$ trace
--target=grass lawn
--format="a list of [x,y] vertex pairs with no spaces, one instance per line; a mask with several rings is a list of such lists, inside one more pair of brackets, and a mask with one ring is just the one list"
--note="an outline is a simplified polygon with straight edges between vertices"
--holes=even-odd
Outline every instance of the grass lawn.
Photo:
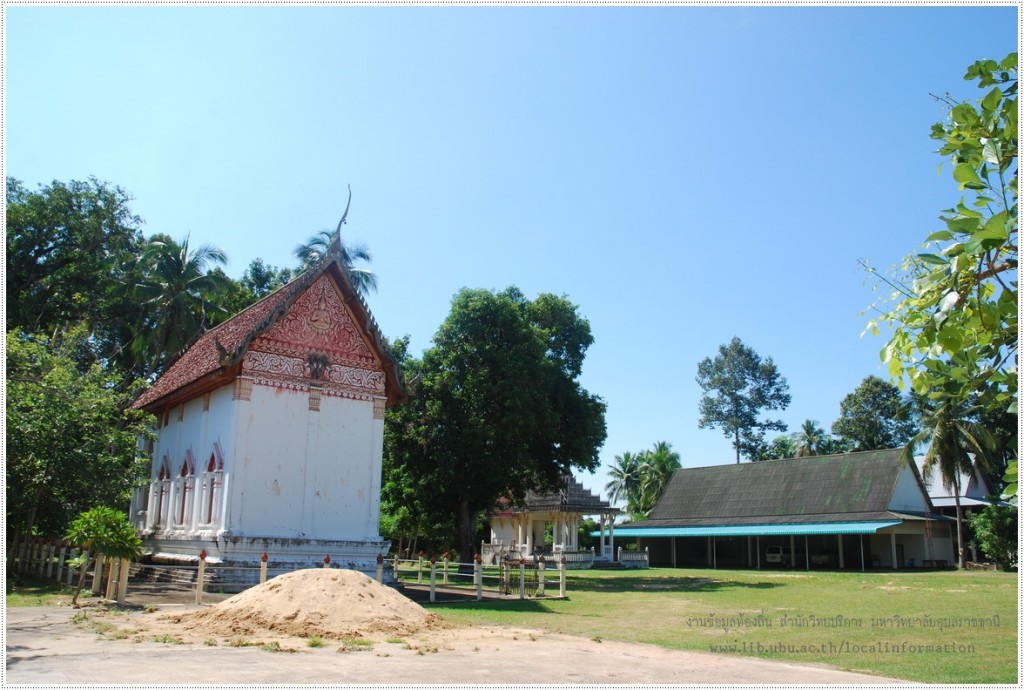
[[430,609],[450,619],[474,623],[513,625],[601,639],[648,643],[675,649],[735,654],[806,663],[823,663],[843,669],[932,683],[1018,683],[1017,574],[990,572],[809,572],[652,569],[632,571],[569,571],[567,578],[568,601],[542,600],[433,604]]

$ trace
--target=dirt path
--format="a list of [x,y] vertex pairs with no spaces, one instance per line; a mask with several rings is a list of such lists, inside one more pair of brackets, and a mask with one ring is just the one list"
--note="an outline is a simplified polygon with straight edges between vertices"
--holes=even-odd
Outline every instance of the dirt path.
[[881,677],[839,671],[823,666],[801,665],[706,653],[672,651],[653,646],[594,640],[523,629],[483,627],[439,627],[403,637],[366,637],[363,643],[326,639],[322,647],[312,649],[304,638],[276,635],[248,637],[245,641],[256,646],[275,641],[283,651],[271,652],[259,646],[232,647],[224,639],[191,640],[186,644],[152,641],[155,636],[180,633],[172,617],[197,610],[193,605],[163,604],[157,613],[84,610],[90,619],[81,625],[70,621],[77,611],[66,607],[13,608],[5,610],[6,662],[3,684],[124,684],[491,684],[889,684],[903,682]]

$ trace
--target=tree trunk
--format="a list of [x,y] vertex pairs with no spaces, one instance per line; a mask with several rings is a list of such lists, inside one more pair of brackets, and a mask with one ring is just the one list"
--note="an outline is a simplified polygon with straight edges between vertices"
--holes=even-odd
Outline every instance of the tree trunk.
[[475,530],[476,514],[470,510],[468,500],[462,498],[459,502],[457,520],[457,529],[459,537],[460,551],[460,561],[463,563],[472,563],[475,555]]
[[736,454],[736,463],[740,465],[740,435],[738,427],[734,433],[734,446]]
[[963,518],[962,509],[960,501],[960,483],[958,477],[954,477],[953,485],[954,487],[954,495],[956,510],[957,538],[958,562],[961,570],[966,568],[965,555],[965,546],[963,536]]
[[71,603],[72,607],[77,607],[77,600],[84,585],[84,582],[90,565],[92,561],[90,550],[87,550],[83,562],[79,576],[76,590],[73,596]]

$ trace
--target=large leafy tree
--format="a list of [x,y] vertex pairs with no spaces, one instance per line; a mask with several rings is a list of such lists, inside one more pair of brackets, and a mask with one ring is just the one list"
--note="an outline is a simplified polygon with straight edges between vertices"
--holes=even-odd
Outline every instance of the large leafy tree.
[[979,512],[971,515],[970,524],[982,551],[986,557],[998,562],[1005,569],[1009,569],[1010,565],[1017,562],[1018,550],[1018,508],[1014,505],[989,505]]
[[127,408],[128,396],[120,391],[118,376],[103,371],[98,363],[80,364],[78,355],[86,346],[86,333],[75,329],[53,340],[13,331],[6,336],[6,511],[8,527],[26,533],[61,534],[75,515],[95,504],[127,504],[136,482],[142,478],[146,469],[137,455],[137,439],[145,433],[142,414]]
[[19,181],[9,177],[6,181],[6,331],[16,328],[28,333],[43,333],[50,336],[84,324],[91,336],[89,345],[95,359],[129,370],[132,364],[127,343],[131,338],[124,320],[131,321],[136,308],[124,287],[137,281],[138,259],[142,247],[141,220],[129,207],[131,197],[121,188],[90,178],[85,181],[55,182],[31,192]]
[[149,363],[151,373],[159,373],[208,328],[228,315],[218,304],[218,297],[227,291],[231,281],[222,272],[211,270],[226,263],[226,256],[222,250],[207,244],[191,248],[188,236],[180,243],[165,235],[156,235],[150,240],[142,254],[143,278],[135,287],[135,294],[147,309],[138,330],[134,346],[137,353]]
[[900,270],[890,277],[878,276],[891,290],[888,302],[880,308],[881,316],[867,325],[875,333],[882,322],[894,329],[881,355],[893,377],[902,382],[905,376],[919,395],[963,401],[978,393],[995,399],[1016,414],[1018,330],[1018,162],[1017,53],[1013,53],[1000,61],[980,60],[969,67],[964,77],[986,91],[976,102],[958,102],[948,95],[939,99],[948,105],[948,119],[933,126],[931,136],[942,144],[938,152],[952,163],[952,176],[962,195],[959,202],[940,216],[945,227],[928,236],[924,250],[906,257]]
[[867,376],[853,392],[844,397],[840,404],[840,417],[831,425],[832,433],[844,440],[856,451],[865,451],[903,447],[917,431],[912,404],[902,395],[896,386],[876,376]]
[[451,311],[422,360],[408,363],[416,372],[413,397],[407,403],[389,411],[391,435],[386,446],[390,471],[408,473],[412,486],[423,488],[418,498],[423,509],[456,524],[461,558],[465,563],[473,557],[478,515],[493,508],[500,498],[521,499],[529,489],[553,490],[573,467],[592,471],[598,466],[598,451],[605,438],[604,402],[581,387],[577,379],[586,350],[592,341],[588,323],[566,299],[545,294],[530,302],[515,287],[499,292],[465,289],[455,296]]
[[706,358],[698,364],[697,381],[704,393],[700,401],[699,428],[721,428],[725,436],[731,439],[738,464],[742,455],[755,460],[764,446],[765,430],[785,431],[787,427],[781,420],[763,419],[759,416],[762,410],[785,410],[791,400],[786,379],[782,377],[771,358],[762,359],[754,350],[743,343],[737,336],[727,344],[720,346],[718,356]]

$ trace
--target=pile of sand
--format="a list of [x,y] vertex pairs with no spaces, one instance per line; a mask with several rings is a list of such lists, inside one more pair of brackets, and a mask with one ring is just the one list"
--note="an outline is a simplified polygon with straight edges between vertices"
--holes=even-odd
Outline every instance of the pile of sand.
[[291,572],[274,578],[261,585],[251,588],[208,609],[174,617],[174,621],[186,629],[208,635],[235,636],[271,633],[304,637],[317,636],[329,639],[341,639],[374,634],[406,635],[441,626],[440,619],[391,588],[381,584],[361,572],[349,570],[317,568]]

